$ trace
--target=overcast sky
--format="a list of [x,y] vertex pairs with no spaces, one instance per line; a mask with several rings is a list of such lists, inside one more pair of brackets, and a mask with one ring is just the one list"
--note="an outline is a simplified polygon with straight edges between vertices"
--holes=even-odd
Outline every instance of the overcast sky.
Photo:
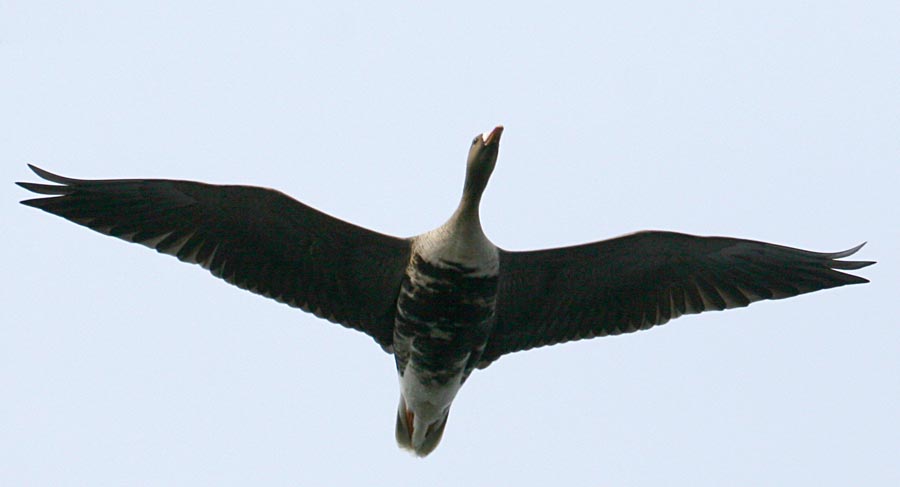
[[[7,485],[507,485],[900,485],[900,263],[900,28],[900,2],[592,2],[538,5],[525,2],[443,2],[440,7],[380,2],[79,2],[6,0],[0,4],[0,213],[4,227],[0,335],[0,484]],[[509,355],[471,377],[455,401],[443,443],[424,461],[397,449],[393,431],[399,392],[393,360],[366,336],[227,285],[201,270],[16,203],[29,195],[12,182],[36,180],[25,163],[84,178],[159,177],[274,187],[339,218],[394,235],[412,236],[440,225],[457,205],[470,138],[500,123],[505,125],[499,161],[481,207],[485,232],[506,250],[572,245],[647,228],[742,237],[831,252],[870,242],[857,256],[880,263],[858,272],[873,283],[680,319],[646,332]]]

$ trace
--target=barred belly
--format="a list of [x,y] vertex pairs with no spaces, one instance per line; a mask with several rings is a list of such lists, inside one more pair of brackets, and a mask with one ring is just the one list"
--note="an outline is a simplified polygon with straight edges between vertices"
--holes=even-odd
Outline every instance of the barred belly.
[[494,322],[498,277],[496,272],[490,273],[456,263],[443,261],[430,262],[418,255],[414,255],[403,281],[397,304],[398,309],[394,337],[394,350],[397,368],[402,380],[407,372],[411,372],[422,386],[428,388],[457,387],[463,383],[480,359]]

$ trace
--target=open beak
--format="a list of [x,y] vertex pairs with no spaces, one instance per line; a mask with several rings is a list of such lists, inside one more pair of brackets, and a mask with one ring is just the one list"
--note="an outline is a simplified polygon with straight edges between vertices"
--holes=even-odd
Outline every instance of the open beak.
[[496,126],[491,132],[482,134],[482,138],[485,145],[490,145],[498,143],[505,127],[501,126]]

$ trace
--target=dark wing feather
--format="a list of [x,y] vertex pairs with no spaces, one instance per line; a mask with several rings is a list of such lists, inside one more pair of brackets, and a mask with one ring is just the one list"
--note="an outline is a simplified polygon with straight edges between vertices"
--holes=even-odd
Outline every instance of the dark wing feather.
[[484,367],[504,354],[574,340],[632,332],[663,324],[682,315],[747,306],[753,302],[766,299],[779,299],[842,285],[869,282],[864,278],[837,271],[863,268],[874,262],[836,260],[854,254],[863,245],[838,253],[818,253],[756,241],[718,237],[701,237],[669,232],[647,231],[574,247],[525,252],[500,252],[501,273],[497,303],[497,322],[480,364]]
[[247,186],[224,186],[173,180],[81,180],[67,178],[30,166],[41,177],[58,185],[18,183],[22,187],[49,197],[26,200],[22,203],[57,215],[105,234],[145,245],[184,261],[201,265],[217,277],[237,286],[313,313],[318,316],[367,333],[386,349],[392,344],[394,307],[410,251],[410,241],[376,233],[329,216],[274,190]]

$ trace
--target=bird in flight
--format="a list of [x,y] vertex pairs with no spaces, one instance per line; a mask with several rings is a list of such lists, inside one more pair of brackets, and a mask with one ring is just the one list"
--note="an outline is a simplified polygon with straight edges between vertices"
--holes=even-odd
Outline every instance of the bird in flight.
[[843,271],[859,269],[875,262],[839,260],[855,254],[863,245],[839,252],[821,253],[756,241],[724,237],[704,237],[664,231],[645,231],[577,246],[531,251],[507,251],[494,246],[483,232],[479,216],[480,200],[497,161],[502,125],[475,137],[469,149],[464,187],[458,208],[442,226],[412,238],[396,238],[336,219],[272,189],[161,179],[82,180],[63,177],[30,165],[35,174],[54,184],[16,183],[43,196],[22,202],[102,233],[142,245],[201,266],[227,282],[370,335],[386,352],[393,353],[401,387],[395,433],[399,445],[422,457],[432,452],[441,440],[454,396],[475,368],[484,368],[505,354],[569,341],[645,330],[686,314],[743,307],[760,300],[785,298],[824,289],[869,281]]

